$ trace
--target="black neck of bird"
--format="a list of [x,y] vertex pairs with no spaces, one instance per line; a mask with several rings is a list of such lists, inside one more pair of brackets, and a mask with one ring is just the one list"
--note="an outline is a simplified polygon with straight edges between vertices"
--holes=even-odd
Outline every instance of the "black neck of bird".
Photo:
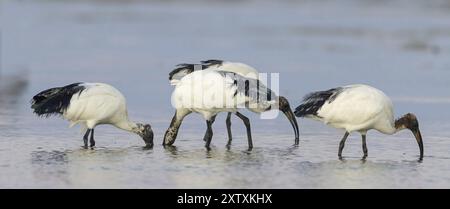
[[418,129],[418,122],[417,118],[414,114],[410,113],[408,113],[395,121],[395,127],[397,130],[397,131],[405,129],[408,129],[413,131]]

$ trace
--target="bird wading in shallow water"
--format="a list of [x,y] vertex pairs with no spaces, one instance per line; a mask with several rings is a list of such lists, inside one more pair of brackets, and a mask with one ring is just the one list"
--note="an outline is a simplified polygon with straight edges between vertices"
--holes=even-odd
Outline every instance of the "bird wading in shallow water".
[[172,120],[171,124],[165,135],[163,145],[172,145],[175,141],[180,126],[184,117],[193,112],[201,114],[207,122],[207,130],[204,139],[206,143],[205,147],[209,148],[213,133],[212,128],[216,115],[221,112],[228,112],[227,122],[226,120],[229,139],[228,146],[231,144],[232,137],[231,132],[231,123],[230,119],[232,112],[243,121],[246,126],[249,150],[253,148],[249,119],[237,110],[245,108],[256,113],[260,113],[275,109],[281,110],[289,120],[295,132],[295,143],[298,144],[299,138],[298,124],[286,98],[277,96],[274,92],[265,86],[258,78],[259,74],[255,69],[247,65],[240,63],[227,62],[219,60],[208,60],[199,65],[191,64],[181,64],[169,74],[170,83],[176,87],[172,95],[172,104],[176,109],[176,113]]
[[408,128],[414,135],[419,146],[420,154],[419,160],[423,159],[424,150],[422,138],[417,117],[413,114],[409,113],[396,120],[394,118],[394,113],[392,101],[381,91],[368,85],[350,85],[332,89],[325,91],[313,92],[305,97],[302,104],[296,108],[295,113],[296,117],[305,117],[320,121],[332,127],[345,130],[346,132],[340,143],[338,155],[342,160],[342,151],[344,148],[346,140],[350,133],[355,132],[360,132],[362,136],[362,145],[364,154],[363,159],[367,159],[368,151],[366,143],[366,135],[368,131],[373,129],[385,134],[391,135]]
[[94,130],[97,125],[109,124],[123,130],[137,134],[144,140],[147,148],[153,147],[153,132],[150,125],[131,122],[128,117],[126,101],[125,97],[116,89],[108,84],[96,83],[75,83],[62,87],[52,88],[35,95],[31,101],[31,107],[38,116],[47,117],[54,115],[60,115],[65,119],[71,122],[71,127],[77,124],[83,125],[87,130],[84,136],[84,147],[88,149],[88,140],[90,134],[90,147],[95,147]]

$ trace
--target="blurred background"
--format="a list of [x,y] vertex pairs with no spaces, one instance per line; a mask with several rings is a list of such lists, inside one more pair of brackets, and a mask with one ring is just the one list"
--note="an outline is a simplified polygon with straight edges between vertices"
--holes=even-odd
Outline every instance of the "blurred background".
[[[10,0],[1,0],[0,127],[0,187],[145,187],[149,188],[184,187],[279,187],[310,187],[450,187],[449,149],[450,101],[450,0],[277,0]],[[245,148],[245,131],[239,121],[235,120],[236,153],[225,152],[226,135],[223,115],[216,122],[216,156],[205,155],[201,141],[205,128],[199,116],[193,115],[186,119],[177,143],[181,150],[170,154],[158,147],[149,155],[140,151],[141,141],[135,137],[109,127],[103,127],[96,132],[100,144],[105,147],[93,152],[85,152],[79,148],[82,143],[80,130],[67,128],[68,124],[57,118],[46,120],[35,117],[29,107],[31,97],[42,90],[80,81],[109,83],[121,90],[127,98],[130,116],[137,121],[151,122],[156,134],[155,143],[159,144],[174,112],[170,104],[170,95],[173,89],[168,82],[168,73],[179,63],[197,62],[206,59],[220,59],[245,63],[255,67],[261,72],[280,73],[280,93],[290,99],[291,105],[297,106],[306,93],[348,84],[361,83],[372,85],[384,91],[393,99],[398,117],[405,112],[414,112],[419,116],[427,144],[428,164],[398,163],[416,158],[418,151],[409,133],[386,137],[375,132],[369,136],[369,151],[374,161],[364,164],[356,160],[346,165],[334,160],[342,133],[311,121],[300,120],[303,147],[293,153],[285,150],[293,141],[292,129],[284,118],[268,121],[259,120],[256,114],[246,113],[252,120],[256,150],[251,157],[238,151]],[[345,152],[355,157],[361,154],[359,137],[356,133]],[[377,183],[364,182],[367,173],[373,173]],[[265,174],[250,181],[246,174],[261,173],[261,169]],[[424,181],[417,181],[402,174],[408,172],[420,177]],[[218,178],[205,183],[204,176],[214,175]],[[275,175],[282,176],[279,181],[266,181]],[[210,158],[227,160],[218,162],[204,161]],[[156,167],[144,167],[146,161]],[[161,173],[155,177],[150,173]]]

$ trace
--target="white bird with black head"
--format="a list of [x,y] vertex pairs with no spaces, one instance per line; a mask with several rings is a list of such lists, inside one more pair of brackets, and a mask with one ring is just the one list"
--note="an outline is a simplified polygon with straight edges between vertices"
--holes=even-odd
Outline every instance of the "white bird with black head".
[[90,134],[90,147],[95,147],[94,130],[97,125],[109,124],[123,130],[137,134],[144,140],[146,147],[151,148],[153,145],[153,132],[150,125],[137,123],[130,121],[128,115],[126,100],[122,93],[115,88],[107,84],[99,83],[75,83],[62,87],[52,88],[44,91],[34,96],[31,102],[35,114],[44,117],[48,117],[52,115],[60,115],[65,119],[71,122],[71,127],[77,124],[80,124],[87,128],[84,138],[84,147],[88,149],[88,140]]
[[385,134],[391,135],[405,129],[411,130],[414,135],[419,146],[420,154],[420,160],[422,160],[424,151],[422,138],[417,117],[410,112],[399,119],[395,120],[392,100],[381,91],[373,87],[365,85],[350,85],[312,93],[305,97],[303,103],[297,107],[295,113],[297,117],[305,117],[315,119],[335,128],[344,129],[346,132],[340,143],[338,157],[342,160],[342,151],[345,145],[345,142],[350,133],[359,131],[362,136],[362,145],[364,154],[363,159],[367,159],[368,151],[366,143],[366,135],[368,131],[373,129]]
[[204,139],[208,149],[212,138],[212,124],[214,123],[216,115],[221,112],[228,112],[227,122],[227,126],[229,138],[228,146],[230,145],[232,137],[230,128],[231,124],[230,118],[232,112],[243,121],[246,126],[249,150],[253,148],[249,119],[237,110],[245,108],[253,112],[260,113],[275,109],[281,110],[289,120],[294,129],[295,135],[295,143],[298,144],[299,138],[298,124],[286,98],[277,96],[273,91],[268,88],[258,79],[259,75],[255,69],[242,63],[226,62],[219,60],[209,60],[207,61],[202,61],[200,65],[190,64],[184,64],[178,65],[178,68],[171,72],[169,79],[175,87],[172,97],[172,103],[177,110],[170,126],[166,133],[164,141],[164,145],[172,145],[175,141],[180,126],[184,117],[193,112],[202,114],[206,121],[208,127]]

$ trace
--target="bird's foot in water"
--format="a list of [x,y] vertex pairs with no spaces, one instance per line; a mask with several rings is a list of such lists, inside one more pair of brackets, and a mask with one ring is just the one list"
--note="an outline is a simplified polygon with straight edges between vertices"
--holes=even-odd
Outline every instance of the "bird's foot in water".
[[361,160],[364,162],[367,160],[368,155],[364,155]]
[[227,143],[226,147],[228,151],[229,150],[231,149],[231,143]]

